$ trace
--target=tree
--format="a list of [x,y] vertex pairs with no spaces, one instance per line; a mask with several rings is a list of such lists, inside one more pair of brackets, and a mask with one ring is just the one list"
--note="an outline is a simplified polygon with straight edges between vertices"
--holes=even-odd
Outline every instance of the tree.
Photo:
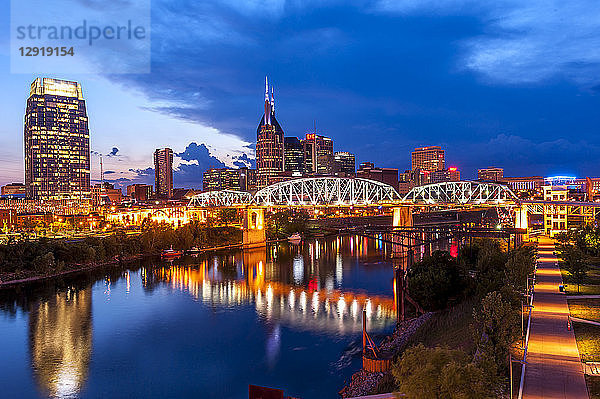
[[482,399],[495,397],[495,386],[489,382],[492,378],[480,368],[478,364],[469,361],[467,354],[461,350],[454,350],[442,347],[427,348],[420,344],[412,348],[407,349],[402,356],[392,367],[392,374],[396,380],[399,390],[409,398],[430,399],[446,398],[453,399]]
[[472,325],[473,337],[477,350],[476,358],[484,359],[486,355],[491,357],[499,368],[506,364],[506,360],[508,356],[511,343],[515,341],[520,333],[518,309],[514,309],[510,302],[504,299],[500,292],[495,291],[487,294],[483,299],[479,308],[473,311],[474,324]]
[[416,301],[424,308],[428,310],[439,310],[447,307],[449,299],[459,295],[463,292],[465,285],[460,271],[458,262],[445,251],[436,251],[429,257],[427,257],[416,263],[408,270],[408,289],[411,296]]
[[589,268],[589,261],[587,256],[578,246],[569,244],[558,244],[557,247],[559,253],[559,257],[563,263],[563,267],[570,273],[572,281],[577,284],[578,292],[580,291],[580,285],[585,282]]

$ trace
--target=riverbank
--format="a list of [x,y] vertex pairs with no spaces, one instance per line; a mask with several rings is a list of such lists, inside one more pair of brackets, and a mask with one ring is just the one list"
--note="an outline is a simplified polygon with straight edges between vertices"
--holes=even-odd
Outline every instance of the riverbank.
[[93,270],[102,267],[129,262],[154,255],[141,254],[132,256],[99,262],[93,262],[85,264],[74,264],[67,270],[65,270],[43,274],[36,273],[35,271],[28,271],[17,273],[13,273],[0,275],[0,289],[7,288],[12,288],[22,284],[26,284],[69,275]]
[[[379,346],[380,352],[390,355],[395,359],[399,356],[412,336],[416,333],[418,329],[432,317],[433,313],[429,312],[417,318],[400,323],[398,323],[393,333],[385,338]],[[351,378],[351,382],[340,390],[339,393],[342,398],[347,398],[370,395],[376,393],[379,385],[387,378],[392,377],[390,372],[382,372],[374,373],[368,372],[361,370],[353,374]]]

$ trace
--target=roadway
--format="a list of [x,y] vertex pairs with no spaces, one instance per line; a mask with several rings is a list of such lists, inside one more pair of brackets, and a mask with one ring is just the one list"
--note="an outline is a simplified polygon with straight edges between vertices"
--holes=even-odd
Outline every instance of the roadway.
[[531,326],[524,382],[523,398],[531,399],[550,398],[588,399],[588,394],[582,366],[573,330],[568,328],[568,320],[569,310],[565,294],[559,292],[558,286],[563,282],[554,251],[554,242],[546,238],[541,238],[539,246],[539,258],[536,279]]

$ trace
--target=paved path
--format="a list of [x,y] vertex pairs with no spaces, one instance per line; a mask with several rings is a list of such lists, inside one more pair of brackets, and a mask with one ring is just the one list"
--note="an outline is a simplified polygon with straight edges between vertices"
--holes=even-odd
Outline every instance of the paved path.
[[535,289],[529,345],[525,374],[523,398],[531,399],[552,398],[587,399],[588,395],[582,367],[573,331],[567,329],[567,320],[569,313],[566,296],[558,291],[558,285],[563,283],[560,270],[556,265],[557,259],[553,254],[554,244],[548,239],[540,238],[539,245],[539,257]]

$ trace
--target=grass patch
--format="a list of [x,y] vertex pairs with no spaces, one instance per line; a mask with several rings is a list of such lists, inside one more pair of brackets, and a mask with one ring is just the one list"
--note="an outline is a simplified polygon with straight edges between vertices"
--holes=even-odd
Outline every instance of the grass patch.
[[421,343],[427,347],[444,346],[454,349],[461,349],[469,353],[474,349],[474,345],[471,334],[470,326],[473,320],[473,309],[475,304],[475,300],[467,300],[462,303],[457,305],[450,309],[436,313],[425,323],[423,324],[407,342],[407,347],[413,346]]
[[568,299],[569,310],[572,317],[575,317],[600,322],[600,301],[595,299]]
[[600,399],[600,376],[594,376],[586,375],[585,378],[588,389],[590,395],[590,399]]
[[583,362],[588,362],[592,361],[596,362],[600,361],[600,327],[582,323],[573,323],[574,331],[580,356]]
[[[561,267],[561,273],[567,295],[600,295],[600,267],[593,265],[587,273],[586,282],[585,284],[580,285],[578,290],[577,285],[571,282],[571,274],[566,270]],[[559,262],[560,267],[562,262]]]

